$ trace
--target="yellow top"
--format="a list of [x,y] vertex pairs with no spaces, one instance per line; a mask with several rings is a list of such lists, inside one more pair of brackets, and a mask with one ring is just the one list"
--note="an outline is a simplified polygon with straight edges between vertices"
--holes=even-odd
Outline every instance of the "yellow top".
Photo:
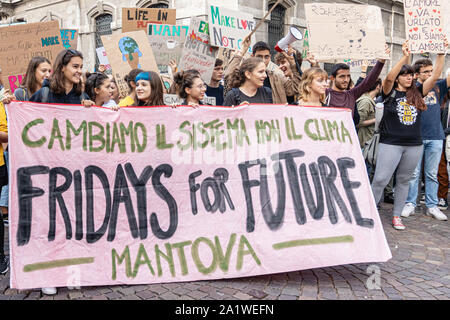
[[[0,102],[0,131],[5,132],[7,133],[8,131],[6,114],[4,106],[2,102]],[[0,166],[4,165],[5,163],[3,153],[3,147],[1,143],[0,144]]]
[[132,106],[134,104],[134,100],[129,96],[126,97],[119,102],[119,106],[121,107]]

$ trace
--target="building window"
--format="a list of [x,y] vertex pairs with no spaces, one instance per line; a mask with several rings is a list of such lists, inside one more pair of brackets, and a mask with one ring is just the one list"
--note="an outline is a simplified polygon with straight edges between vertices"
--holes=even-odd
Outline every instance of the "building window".
[[[112,21],[112,15],[110,14],[104,14],[95,18],[95,24],[96,28],[95,33],[95,42],[96,42],[95,46],[96,48],[103,47],[103,44],[101,40],[101,36],[104,35],[111,35],[112,33],[111,25]],[[99,62],[96,52],[95,53],[96,60],[95,69],[97,69],[98,68]]]
[[[286,8],[279,4],[272,12],[268,27],[268,45],[273,49],[276,45],[278,41],[284,37],[284,27]],[[270,10],[274,4],[274,3],[269,4],[268,10]]]
[[169,8],[168,4],[164,3],[154,3],[156,4],[152,4],[147,7],[149,8]]

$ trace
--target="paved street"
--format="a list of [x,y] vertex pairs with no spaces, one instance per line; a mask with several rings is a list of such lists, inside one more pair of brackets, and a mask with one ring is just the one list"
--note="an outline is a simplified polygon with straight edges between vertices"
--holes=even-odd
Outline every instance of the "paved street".
[[[43,296],[39,290],[18,291],[9,288],[9,273],[0,277],[0,300],[62,300],[75,299],[88,300],[113,300],[118,299],[135,300],[146,299],[185,300],[296,300],[337,299],[377,300],[396,299],[417,299],[450,300],[450,221],[438,221],[419,212],[403,221],[407,228],[403,231],[396,231],[390,226],[392,205],[383,203],[381,211],[382,220],[393,257],[389,262],[382,264],[358,264],[307,270],[295,272],[228,280],[204,281],[150,285],[98,287],[84,287],[80,290],[70,290],[61,287],[56,296]],[[382,278],[377,282],[377,274]],[[445,214],[450,215],[448,209]]]

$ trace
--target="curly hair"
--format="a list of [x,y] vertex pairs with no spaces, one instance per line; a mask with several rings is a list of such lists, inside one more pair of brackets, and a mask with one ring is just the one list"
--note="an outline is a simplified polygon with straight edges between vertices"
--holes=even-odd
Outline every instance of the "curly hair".
[[230,80],[230,87],[233,88],[238,88],[244,84],[246,80],[247,79],[245,74],[248,70],[248,72],[253,72],[258,66],[259,65],[265,62],[260,58],[252,57],[243,61],[240,67],[235,70],[234,71],[231,75]]

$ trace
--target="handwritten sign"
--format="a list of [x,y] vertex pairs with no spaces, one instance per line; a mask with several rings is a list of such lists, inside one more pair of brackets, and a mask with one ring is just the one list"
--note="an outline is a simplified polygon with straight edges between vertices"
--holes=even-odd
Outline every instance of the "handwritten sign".
[[0,57],[2,72],[2,81],[6,88],[11,89],[12,93],[19,86],[26,71],[29,61],[35,56],[43,56],[50,60],[52,63],[60,51],[64,49],[60,39],[60,31],[58,21],[45,22],[24,24],[0,28]]
[[305,8],[306,20],[307,20],[310,51],[317,60],[352,59],[358,60],[363,59],[379,59],[377,58],[389,59],[385,52],[385,39],[383,22],[380,8],[376,6],[345,4],[306,3]]
[[404,11],[406,34],[410,44],[410,49],[412,53],[423,53],[427,52],[432,53],[445,53],[444,40],[446,32],[443,19],[444,9],[442,5],[443,0],[424,1],[410,0],[406,0],[403,2],[404,6]]
[[176,9],[158,8],[122,8],[122,32],[126,32],[142,30],[147,31],[148,25],[152,23],[163,24],[176,25]]
[[[212,5],[208,5],[209,13],[209,21],[210,41],[212,46],[214,46],[240,50],[243,45],[244,38],[251,33],[255,26],[255,22],[253,16],[246,13]],[[252,44],[254,41],[254,36],[252,36]]]
[[188,34],[189,26],[175,25],[148,24],[148,39],[153,52],[157,53],[155,56],[156,62],[161,73],[168,73],[169,63],[171,60],[175,60],[178,66],[185,41]]
[[132,70],[137,68],[148,71],[159,72],[154,55],[147,38],[146,32],[142,31],[130,32],[110,35],[100,36],[103,44],[110,64],[112,68],[114,77],[118,86],[119,91],[122,96],[126,96],[129,89],[124,77]]
[[191,20],[191,24],[189,28],[189,34],[185,41],[179,66],[179,70],[186,70],[195,69],[199,71],[202,78],[208,85],[210,83],[215,63],[218,50],[210,45],[209,36],[209,24],[205,21],[193,17]]
[[378,60],[377,59],[367,60],[360,60],[344,59],[343,62],[344,63],[348,65],[350,67],[360,67],[365,64],[365,65],[370,66],[375,66]]
[[[182,105],[184,101],[182,98],[175,94],[164,94],[163,98],[165,106],[166,105],[171,105],[169,106],[178,105]],[[206,97],[206,95],[202,101],[203,104],[208,105],[216,105],[216,98],[214,97]]]
[[78,37],[78,30],[74,29],[60,29],[60,33],[63,45],[65,49],[77,49]]
[[302,50],[302,58],[305,59],[306,59],[308,54],[309,48],[309,40],[308,29],[306,29],[304,35],[303,45]]
[[111,64],[110,66],[108,58],[106,52],[106,51],[104,47],[98,47],[100,48],[96,48],[96,51],[99,62],[99,64],[101,64],[105,66],[106,70],[110,70],[111,68]]
[[346,264],[388,261],[391,255],[374,200],[350,112],[342,109],[287,107],[283,105],[253,105],[235,108],[217,107],[179,107],[125,108],[118,113],[104,108],[93,108],[87,112],[80,106],[35,104],[28,102],[13,102],[8,106],[11,166],[10,205],[11,288],[22,289],[42,287],[114,285],[190,281],[243,277]]
[[450,39],[450,2],[448,1],[444,1],[443,6],[444,13],[443,18],[443,19],[445,22],[447,39]]

